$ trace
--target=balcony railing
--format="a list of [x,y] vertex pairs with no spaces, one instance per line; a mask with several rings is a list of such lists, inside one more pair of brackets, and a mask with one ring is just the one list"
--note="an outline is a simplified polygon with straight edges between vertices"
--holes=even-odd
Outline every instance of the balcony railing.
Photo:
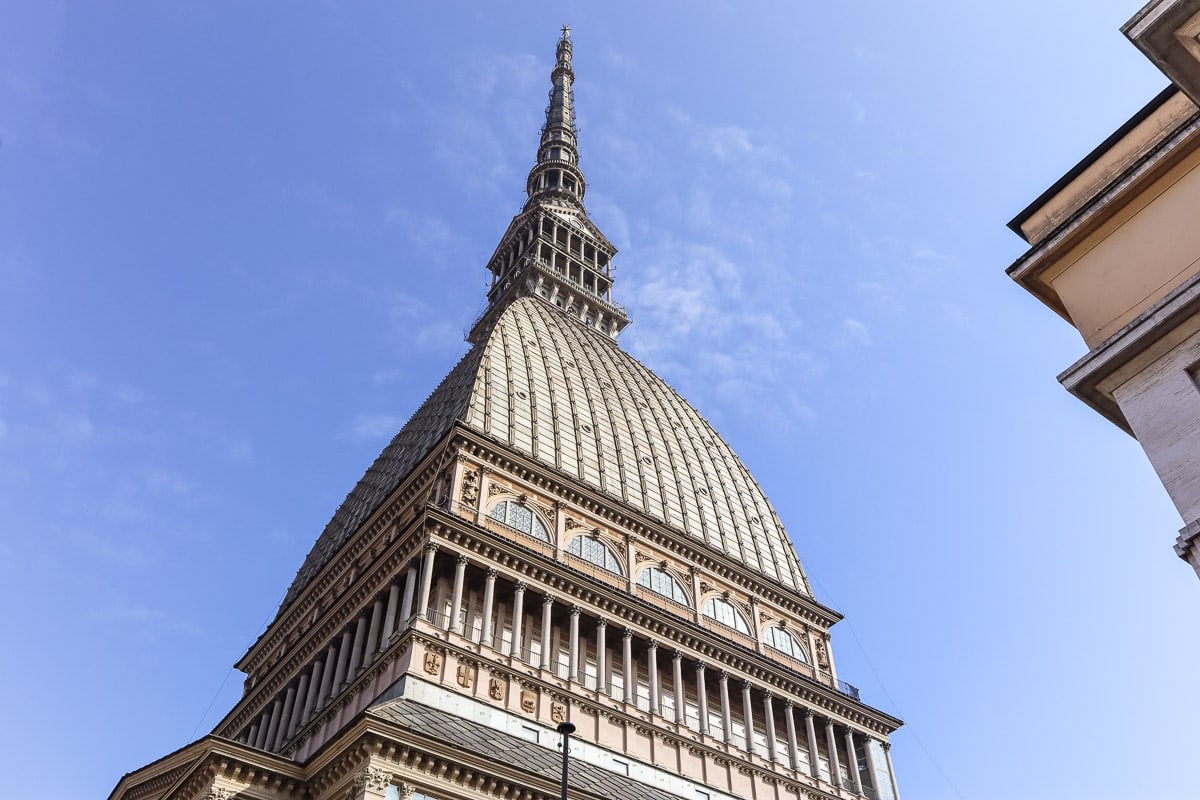
[[855,700],[861,700],[859,688],[839,678],[837,687],[839,691]]

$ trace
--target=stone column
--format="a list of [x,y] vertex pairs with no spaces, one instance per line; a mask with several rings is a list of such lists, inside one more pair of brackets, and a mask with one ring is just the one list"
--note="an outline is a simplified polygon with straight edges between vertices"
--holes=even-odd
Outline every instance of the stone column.
[[657,715],[661,714],[659,699],[659,687],[657,663],[657,653],[658,645],[656,641],[650,641],[648,644],[648,674],[650,710],[652,714]]
[[722,725],[722,739],[726,744],[730,744],[732,738],[731,709],[728,684],[728,672],[722,669],[719,676],[719,692],[721,705]]
[[607,682],[607,652],[606,635],[607,621],[602,618],[597,621],[596,635],[597,661],[597,692],[602,693],[606,692]]
[[811,776],[815,779],[819,779],[819,754],[815,729],[814,719],[814,715],[811,709],[805,708],[803,712],[804,716],[808,743],[809,759],[809,769]]
[[789,698],[784,701],[784,707],[785,725],[790,756],[789,760],[791,769],[799,771],[799,759],[797,734],[794,716],[794,708],[793,701]]
[[270,711],[268,708],[260,717],[258,724],[258,729],[254,744],[257,749],[266,749],[266,744],[270,718]]
[[272,705],[271,712],[268,724],[264,745],[264,749],[274,750],[276,738],[277,738],[279,722],[282,711],[282,700],[276,699]]
[[579,621],[581,610],[579,606],[572,606],[570,613],[569,644],[569,670],[568,681],[573,682],[578,681],[579,657]]
[[745,722],[745,748],[747,752],[752,754],[754,751],[754,736],[753,713],[751,694],[751,686],[747,681],[742,684],[743,710]]
[[520,660],[522,656],[523,635],[524,597],[527,585],[524,581],[518,581],[515,586],[513,612],[512,637],[510,655]]
[[864,746],[864,751],[866,758],[867,770],[870,777],[871,785],[874,790],[874,795],[877,799],[879,795],[878,778],[878,764],[876,763],[872,747],[875,740],[868,736],[865,741]]
[[418,571],[415,564],[409,566],[407,572],[403,598],[400,613],[400,622],[406,630],[411,623],[413,608],[418,580]]
[[350,659],[346,675],[346,680],[352,680],[357,674],[362,661],[362,654],[368,623],[368,616],[364,613],[357,618],[350,654]]
[[766,691],[763,698],[764,716],[764,720],[768,751],[768,759],[774,762],[778,760],[778,751],[773,708],[773,695],[771,691]]
[[838,688],[838,677],[831,644],[831,637],[825,634],[822,638],[825,646],[825,651],[828,661],[830,674],[832,678],[834,688]]
[[384,621],[380,637],[379,649],[380,653],[386,650],[394,632],[400,594],[399,583],[394,581],[390,584]]
[[551,653],[550,649],[552,625],[552,614],[553,598],[548,594],[543,597],[541,640],[541,651],[542,669],[549,669],[551,665]]
[[673,653],[672,664],[672,677],[674,685],[675,722],[680,725],[686,725],[685,698],[682,670],[682,652],[677,650]]
[[858,767],[857,755],[854,741],[853,730],[847,727],[845,735],[845,740],[847,748],[847,765],[856,793],[860,795],[864,795],[860,771]]
[[890,753],[890,742],[884,741],[882,745],[884,751],[887,764],[888,775],[890,780],[895,800],[900,800],[900,796]]
[[481,466],[479,470],[480,476],[480,483],[478,497],[476,505],[476,520],[478,524],[483,525],[487,502],[490,492],[490,477],[492,470]]
[[481,634],[479,643],[483,646],[492,647],[494,602],[495,585],[498,572],[497,568],[488,568],[485,580],[483,600]]
[[[368,762],[368,766],[355,776],[350,793],[346,796],[348,800],[384,800],[393,775],[390,770],[378,767]],[[405,787],[401,787],[401,796],[403,797]],[[411,789],[407,794],[411,797]]]
[[244,741],[246,744],[252,747],[256,747],[257,743],[258,733],[260,725],[257,719],[251,726],[247,735]]
[[750,605],[750,628],[755,640],[755,650],[761,654],[763,651],[762,634],[756,597],[750,595],[749,599]]
[[462,634],[461,614],[465,572],[468,561],[466,555],[459,555],[456,561],[453,583],[450,618],[447,630]]
[[626,628],[622,635],[622,646],[624,689],[624,703],[636,703],[636,672],[633,661],[632,652],[632,629]]
[[829,752],[831,783],[835,786],[842,787],[840,775],[840,761],[838,753],[833,720],[827,718],[826,729],[826,736]]
[[290,726],[293,707],[295,702],[296,694],[296,686],[288,686],[282,705],[277,735],[271,745],[271,750],[277,750],[287,738],[287,731]]
[[323,661],[319,658],[312,663],[311,676],[308,693],[303,710],[300,722],[301,726],[308,723],[315,708],[320,692],[321,679],[323,675]]
[[636,580],[636,562],[635,549],[633,545],[633,537],[629,534],[625,534],[624,538],[625,544],[626,590],[631,596],[635,591],[634,587]]
[[344,631],[338,653],[336,669],[334,675],[331,696],[335,696],[339,693],[346,678],[348,661],[349,659],[353,633],[350,629]]
[[699,718],[698,729],[701,734],[708,733],[708,704],[705,675],[706,669],[703,663],[698,661],[696,664],[696,680]]
[[377,653],[379,649],[379,631],[383,623],[384,603],[382,597],[378,597],[373,605],[363,660],[364,664],[369,664]]
[[428,615],[435,558],[439,546],[433,542],[427,542],[424,546],[424,555],[417,615],[420,619],[428,619]]
[[806,626],[805,630],[808,646],[809,663],[812,668],[814,677],[818,676],[820,672],[820,668],[817,661],[815,639],[813,629]]
[[335,672],[335,662],[337,655],[338,647],[332,643],[327,650],[319,693],[316,708],[323,708],[328,701],[333,690],[333,680]]
[[300,725],[303,717],[303,711],[307,699],[310,676],[308,672],[303,672],[300,677],[297,688],[292,712],[290,716],[290,723],[286,730],[285,738],[289,738],[293,735]]

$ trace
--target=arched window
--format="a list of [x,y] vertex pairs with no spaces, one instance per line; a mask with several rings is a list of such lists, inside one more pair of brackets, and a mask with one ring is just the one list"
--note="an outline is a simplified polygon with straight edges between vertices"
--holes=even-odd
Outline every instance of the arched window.
[[796,660],[808,663],[808,659],[805,649],[787,630],[777,626],[772,626],[766,629],[765,643],[770,647],[787,655]]
[[681,584],[666,571],[658,567],[650,567],[642,571],[638,579],[638,584],[648,588],[657,593],[684,605],[688,605],[688,597]]
[[744,617],[733,604],[723,598],[713,598],[707,599],[702,610],[703,615],[748,636],[752,635],[749,626]]
[[565,548],[566,552],[576,556],[617,575],[624,574],[619,560],[613,553],[602,541],[592,536],[580,535],[571,540]]
[[493,506],[488,512],[488,517],[516,530],[546,542],[550,541],[549,533],[545,525],[531,509],[517,501],[502,501]]

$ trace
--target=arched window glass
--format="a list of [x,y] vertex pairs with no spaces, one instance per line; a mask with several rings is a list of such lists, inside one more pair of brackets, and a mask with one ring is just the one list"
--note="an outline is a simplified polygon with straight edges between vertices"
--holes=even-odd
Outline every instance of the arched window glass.
[[743,634],[752,635],[749,626],[742,614],[728,601],[721,598],[711,598],[706,601],[702,610],[704,616],[708,617]]
[[548,530],[542,521],[526,506],[514,501],[503,501],[493,506],[488,512],[488,517],[535,538],[550,542]]
[[619,575],[623,573],[619,560],[605,544],[595,537],[583,535],[576,537],[569,542],[566,548],[566,552],[574,555],[606,570]]
[[663,569],[656,567],[650,567],[642,571],[638,579],[639,585],[646,587],[659,594],[669,598],[680,604],[688,605],[688,598],[682,586],[676,579]]
[[771,626],[766,630],[765,642],[768,646],[802,662],[808,663],[808,657],[802,645],[788,632],[782,628],[775,626]]

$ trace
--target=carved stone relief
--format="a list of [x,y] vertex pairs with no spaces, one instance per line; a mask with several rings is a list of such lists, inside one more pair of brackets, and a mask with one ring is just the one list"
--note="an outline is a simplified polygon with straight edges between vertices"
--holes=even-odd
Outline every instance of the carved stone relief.
[[465,504],[473,505],[478,502],[479,492],[479,479],[478,472],[474,470],[467,470],[463,473],[461,494],[462,500]]
[[457,668],[456,673],[457,684],[465,688],[469,688],[474,685],[475,671],[474,667],[464,663],[460,663]]
[[376,767],[367,767],[355,777],[354,785],[357,792],[365,791],[378,794],[384,794],[391,781],[391,771]]
[[435,675],[439,673],[442,665],[442,658],[439,654],[431,652],[426,652],[424,658],[423,666],[427,673]]
[[488,693],[490,698],[497,701],[504,701],[504,682],[501,678],[495,677],[489,678],[489,686]]
[[823,638],[817,637],[815,640],[816,658],[818,666],[824,669],[829,669],[829,660],[825,642]]
[[551,704],[551,713],[550,711],[551,720],[556,723],[560,723],[566,720],[566,708],[564,704],[556,702]]
[[531,714],[535,713],[536,709],[536,701],[537,693],[528,689],[524,689],[521,693],[520,700],[520,707],[523,712]]

